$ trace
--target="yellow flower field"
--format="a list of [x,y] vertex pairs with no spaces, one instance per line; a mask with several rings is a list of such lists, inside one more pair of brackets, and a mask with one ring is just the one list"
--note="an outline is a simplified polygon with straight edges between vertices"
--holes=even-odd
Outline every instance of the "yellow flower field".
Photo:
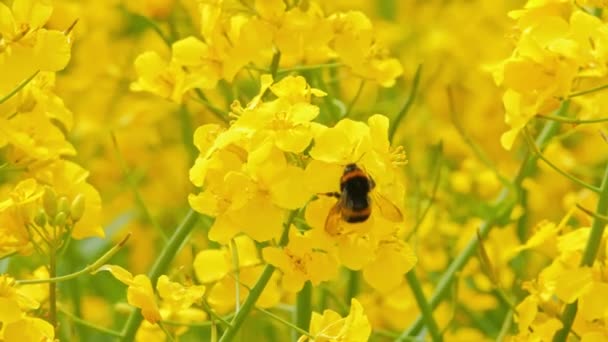
[[426,0],[0,0],[0,341],[207,341],[346,342],[369,341],[515,341],[608,342],[608,151],[608,0]]

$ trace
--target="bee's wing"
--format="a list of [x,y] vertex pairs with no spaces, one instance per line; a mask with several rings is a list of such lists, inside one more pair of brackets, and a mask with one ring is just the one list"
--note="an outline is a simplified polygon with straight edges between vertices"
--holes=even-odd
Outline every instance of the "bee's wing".
[[379,208],[381,214],[387,219],[394,222],[399,222],[403,221],[403,216],[399,208],[391,201],[385,197],[377,191],[372,191],[371,195],[373,203]]
[[342,210],[342,206],[340,198],[330,210],[327,216],[325,223],[325,231],[329,234],[333,236],[338,235],[339,231],[339,227],[341,222]]

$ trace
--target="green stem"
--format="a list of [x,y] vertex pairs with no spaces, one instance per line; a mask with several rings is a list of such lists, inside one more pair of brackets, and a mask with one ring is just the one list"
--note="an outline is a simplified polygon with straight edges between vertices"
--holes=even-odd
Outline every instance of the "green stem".
[[309,65],[297,66],[289,68],[281,69],[280,68],[276,73],[281,74],[293,72],[306,71],[322,69],[327,68],[337,68],[343,66],[343,63],[324,63],[326,64]]
[[348,305],[350,305],[352,298],[356,297],[359,291],[359,284],[360,286],[359,277],[359,272],[357,271],[351,270],[347,270],[348,274],[347,281],[347,286],[346,288],[344,302]]
[[201,89],[197,88],[194,89],[194,90],[197,96],[197,97],[192,98],[194,99],[198,102],[202,104],[213,113],[216,117],[217,118],[224,123],[229,123],[228,112],[222,110],[222,109],[218,108],[209,102],[209,101],[206,97]]
[[[216,320],[227,327],[229,327],[232,325],[223,317],[222,317],[215,312],[214,311],[205,299],[204,301],[203,299],[202,304],[203,308],[208,315],[214,320]],[[229,316],[232,317],[233,315]]]
[[6,101],[16,94],[21,90],[31,81],[37,76],[40,71],[36,71],[29,77],[23,81],[15,88],[10,92],[4,96],[0,98],[0,104],[4,103]]
[[595,92],[600,91],[606,89],[608,89],[608,84],[604,85],[593,88],[586,90],[581,91],[572,93],[569,96],[568,94],[568,98],[571,98],[580,96]]
[[294,332],[304,335],[308,336],[310,338],[314,338],[309,332],[295,325],[276,315],[267,310],[257,307],[256,306],[256,310],[281,323],[289,327],[294,330]]
[[[409,241],[411,237],[415,235],[426,217],[435,201],[439,185],[441,178],[441,173],[443,165],[443,155],[439,153],[435,169],[436,169],[433,186],[431,192],[428,202],[426,206],[423,210],[421,215],[416,219],[414,226],[411,231],[406,238],[406,241]],[[440,149],[442,149],[442,145],[440,145]]]
[[189,165],[193,165],[198,155],[198,151],[193,141],[193,134],[194,132],[192,118],[186,106],[182,105],[179,110],[182,135],[182,139],[185,147],[187,151],[189,158]]
[[169,342],[174,342],[175,340],[173,337],[173,336],[168,330],[162,323],[163,322],[158,322],[158,325],[159,327],[163,332],[167,338]]
[[234,239],[230,241],[232,252],[232,258],[234,271],[235,283],[235,312],[238,312],[240,308],[241,295],[240,290],[241,285],[240,278],[240,273],[239,256],[237,247],[236,243]]
[[[54,328],[57,332],[58,327],[57,324],[57,286],[55,282],[49,282],[49,322]],[[56,251],[55,240],[53,240],[50,245],[49,256],[50,256],[49,267],[49,278],[55,278],[57,273],[56,265],[57,267]]]
[[576,206],[578,209],[582,211],[589,216],[597,219],[605,221],[603,222],[608,222],[608,216],[598,214],[588,209],[577,203]]
[[212,320],[200,322],[183,322],[168,320],[161,321],[166,325],[178,326],[195,327],[209,327],[215,324],[216,320],[225,325],[226,326],[230,326],[230,323],[226,320],[233,318],[235,314],[230,314],[226,316],[221,317],[214,313],[211,316]]
[[549,115],[543,115],[537,114],[536,117],[542,119],[549,120],[558,121],[562,123],[573,124],[577,125],[580,124],[587,124],[598,123],[607,122],[608,118],[586,119],[577,119],[573,118],[561,117]]
[[429,331],[433,341],[442,341],[443,339],[438,326],[433,316],[433,311],[428,302],[424,294],[420,283],[415,273],[415,270],[411,269],[406,275],[406,278],[414,296],[420,310],[422,314],[422,319],[425,325]]
[[[513,195],[517,196],[517,194],[511,194],[512,189],[518,189],[524,178],[531,174],[535,169],[538,156],[534,155],[529,155],[527,159],[522,165],[513,182],[513,187],[504,187],[495,202],[497,208],[504,208],[493,217],[483,222],[479,229],[479,234],[482,238],[486,237],[494,223],[503,215],[509,214],[513,209],[516,203],[512,199]],[[461,252],[451,263],[440,279],[430,300],[430,305],[434,310],[447,295],[452,282],[455,277],[467,263],[470,258],[474,255],[479,241],[476,233],[470,240]],[[544,126],[536,141],[536,145],[542,150],[547,143],[557,132],[559,128],[559,122],[551,121]],[[402,332],[399,341],[403,341],[410,336],[417,335],[423,327],[422,317],[418,317],[410,327]],[[568,110],[569,102],[565,101],[557,112],[559,116],[562,115]]]
[[60,308],[59,311],[60,312],[66,316],[74,322],[79,324],[79,325],[87,327],[106,334],[109,335],[117,337],[122,337],[122,333],[103,327],[99,326],[94,323],[88,321],[78,317],[75,315],[65,310]]
[[412,87],[409,94],[407,99],[402,108],[397,115],[389,129],[389,141],[392,142],[397,129],[400,125],[401,121],[405,118],[412,106],[416,97],[419,85],[421,75],[422,65],[419,65],[416,70],[412,83]]
[[505,341],[507,336],[508,336],[512,323],[513,319],[512,317],[514,313],[513,309],[510,309],[505,316],[505,320],[504,320],[498,335],[496,339],[497,342],[501,342]]
[[365,80],[362,79],[355,95],[349,104],[346,111],[343,116],[344,117],[348,117],[352,110],[355,104],[359,98],[361,94],[365,84]]
[[[294,317],[295,325],[302,330],[307,331],[309,326],[312,312],[312,285],[310,281],[307,281],[304,285],[300,292],[296,295],[296,309],[294,313]],[[299,337],[295,333],[293,340],[297,341]]]
[[276,81],[276,78],[279,65],[280,61],[281,55],[280,51],[276,51],[273,56],[272,59],[270,67],[270,72],[274,80]]
[[122,248],[129,238],[131,234],[129,233],[125,238],[109,250],[92,264],[87,266],[81,270],[67,275],[59,276],[50,276],[50,278],[42,279],[31,279],[17,280],[15,284],[22,285],[28,285],[45,283],[49,283],[51,284],[76,278],[83,274],[96,272],[95,271],[104,264],[114,255]]
[[452,122],[460,136],[479,160],[487,167],[491,169],[504,186],[510,186],[510,181],[506,177],[501,174],[494,163],[490,159],[480,146],[474,142],[472,138],[467,134],[464,127],[460,121],[456,112],[454,99],[452,89],[453,88],[449,87],[447,89],[448,100]]
[[[232,326],[226,329],[222,335],[219,341],[224,342],[232,341],[234,337],[239,330],[252,309],[255,307],[255,304],[269,281],[275,269],[274,265],[267,264],[264,268],[256,283],[250,291],[246,299],[239,310],[236,314],[231,323]],[[284,224],[284,230],[278,246],[284,246],[287,242],[289,229],[298,212],[297,210],[293,210]]]
[[[605,222],[602,218],[595,217],[592,224],[590,233],[580,266],[583,267],[591,267],[595,260],[602,241],[602,237],[605,229]],[[553,341],[556,342],[562,342],[566,341],[569,334],[577,312],[577,300],[575,302],[567,305],[562,315],[563,328],[555,334]],[[596,214],[604,216],[608,213],[608,166],[607,164],[601,185],[598,203],[596,209]]]
[[562,175],[567,178],[585,188],[597,193],[601,191],[599,188],[583,181],[561,169],[543,155],[541,151],[534,144],[526,128],[522,132],[522,133],[530,148],[537,156],[537,157],[543,161],[554,170]]
[[168,239],[165,233],[162,228],[159,224],[154,218],[151,214],[139,190],[135,180],[132,174],[129,169],[125,160],[120,151],[116,137],[112,131],[111,136],[112,140],[114,149],[119,163],[125,177],[132,191],[136,201],[138,207],[146,221],[151,224],[165,243]]
[[[164,247],[148,274],[154,288],[159,277],[167,271],[173,259],[199,219],[199,215],[191,209],[177,228],[166,245]],[[138,310],[134,310],[130,315],[122,331],[123,341],[133,341],[137,330],[143,318]]]
[[170,49],[172,45],[172,39],[167,36],[164,33],[157,23],[150,18],[128,10],[125,6],[121,6],[121,10],[122,10],[128,15],[132,17],[142,21],[154,31],[158,34],[158,35]]
[[[347,315],[349,311],[349,306],[345,305],[343,301],[334,293],[331,290],[324,286],[323,287],[322,285],[321,290],[328,298],[330,298],[337,307],[340,315],[343,316]],[[350,301],[349,299],[348,305],[350,305]],[[324,306],[321,308],[325,308]]]

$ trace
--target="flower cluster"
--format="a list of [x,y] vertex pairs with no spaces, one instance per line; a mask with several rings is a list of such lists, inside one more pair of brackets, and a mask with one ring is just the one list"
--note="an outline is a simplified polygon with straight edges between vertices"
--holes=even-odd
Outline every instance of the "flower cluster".
[[[536,277],[523,283],[522,287],[529,293],[517,306],[518,317],[517,321],[519,333],[514,337],[518,340],[528,340],[533,339],[550,340],[563,326],[559,316],[565,305],[578,301],[578,312],[571,330],[583,339],[605,339],[608,334],[608,327],[605,321],[605,292],[608,287],[608,282],[603,270],[606,261],[603,253],[592,266],[580,266],[590,232],[590,227],[571,227],[566,224],[571,215],[567,215],[559,225],[549,221],[544,221],[538,224],[534,233],[526,243],[517,249],[517,251],[534,249],[553,261],[543,268]],[[604,236],[601,243],[605,243]]]
[[256,65],[268,65],[274,56],[280,56],[281,66],[290,66],[335,61],[344,65],[352,73],[363,79],[371,80],[385,87],[394,85],[396,78],[402,74],[402,67],[398,60],[389,56],[387,49],[378,43],[370,20],[364,13],[353,11],[326,16],[315,1],[304,1],[289,7],[282,0],[256,1],[253,7],[234,1],[206,1],[199,4],[200,28],[199,37],[190,36],[172,43],[171,57],[168,61],[156,52],[148,51],[138,56],[135,65],[139,78],[132,86],[133,90],[147,91],[180,103],[184,94],[193,89],[214,89],[220,80],[231,82],[244,69],[258,69]]
[[[516,45],[511,56],[500,63],[496,68],[494,75],[496,82],[506,88],[503,98],[506,122],[511,128],[501,136],[502,145],[507,149],[511,148],[518,134],[534,116],[548,114],[557,109],[562,100],[579,96],[591,89],[606,82],[608,73],[607,65],[608,51],[605,46],[608,36],[608,24],[591,12],[592,7],[580,7],[575,1],[528,1],[523,9],[510,12],[510,16],[517,20],[514,36]],[[592,95],[588,98],[577,100],[583,108],[579,116],[586,119],[597,118],[597,107],[602,106],[602,101],[598,96]]]
[[[232,114],[237,118],[226,131],[213,124],[201,126],[195,133],[195,142],[201,153],[190,173],[193,183],[204,190],[188,199],[195,210],[216,218],[209,232],[209,239],[225,244],[242,233],[259,242],[274,241],[278,243],[284,231],[284,223],[289,213],[306,207],[305,225],[289,225],[288,242],[286,246],[266,247],[263,251],[264,260],[280,268],[284,275],[283,282],[286,289],[297,293],[308,279],[314,284],[335,278],[338,264],[354,270],[363,270],[364,276],[373,288],[389,290],[401,284],[403,274],[411,269],[417,260],[410,247],[399,238],[404,229],[399,220],[399,199],[403,197],[404,190],[394,163],[404,162],[404,156],[391,150],[388,141],[388,119],[380,115],[371,116],[367,124],[346,119],[339,122],[332,128],[311,121],[319,114],[319,108],[311,103],[312,98],[325,95],[322,91],[310,87],[302,77],[288,76],[273,84],[270,75],[264,75],[258,95],[244,107],[236,102],[232,107]],[[396,204],[386,203],[387,199],[374,202],[371,217],[363,224],[348,224],[338,215],[332,218],[330,211],[338,199],[326,195],[340,190],[340,177],[346,165],[356,162],[373,177],[376,192],[394,200]],[[339,220],[333,229],[327,222],[335,219]],[[273,100],[262,100],[272,95]],[[384,212],[383,203],[389,207]],[[377,266],[382,264],[384,272]]]
[[[44,300],[47,293],[36,288],[19,287],[15,284],[15,280],[7,275],[0,275],[0,321],[2,324],[2,332],[0,335],[3,341],[42,341],[49,342],[54,341],[55,333],[54,327],[46,321],[40,318],[33,317],[29,314],[40,308],[40,299]],[[42,271],[40,275],[43,277],[48,277],[48,273]]]
[[81,238],[104,235],[100,223],[101,199],[96,189],[87,182],[88,172],[80,166],[65,157],[75,156],[75,149],[65,136],[73,127],[72,113],[65,107],[62,100],[53,91],[55,72],[62,70],[70,59],[71,37],[71,27],[66,27],[66,31],[48,30],[43,27],[51,15],[53,8],[46,1],[18,0],[13,2],[12,9],[0,3],[0,19],[3,24],[0,28],[0,66],[3,72],[0,84],[0,146],[3,150],[0,172],[7,173],[8,182],[2,184],[0,190],[6,198],[0,202],[0,217],[2,236],[0,251],[1,255],[16,253],[29,254],[33,248],[57,248],[66,237]]

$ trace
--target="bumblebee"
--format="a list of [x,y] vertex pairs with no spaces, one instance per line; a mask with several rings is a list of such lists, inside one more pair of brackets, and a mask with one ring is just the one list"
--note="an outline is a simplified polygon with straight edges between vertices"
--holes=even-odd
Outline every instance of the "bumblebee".
[[339,199],[336,203],[330,210],[325,223],[325,230],[332,235],[336,235],[339,231],[340,222],[357,223],[365,222],[370,217],[372,210],[372,204],[379,209],[383,216],[391,221],[398,222],[402,221],[403,217],[401,211],[389,200],[376,191],[372,191],[375,187],[375,183],[373,179],[354,162],[345,166],[344,171],[340,180],[340,192],[326,193],[325,195],[331,196]]

